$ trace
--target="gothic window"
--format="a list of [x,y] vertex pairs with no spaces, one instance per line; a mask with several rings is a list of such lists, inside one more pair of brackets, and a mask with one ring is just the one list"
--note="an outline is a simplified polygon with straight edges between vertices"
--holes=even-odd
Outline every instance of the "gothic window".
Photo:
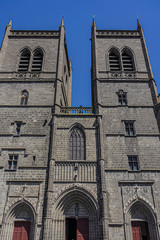
[[133,63],[133,57],[131,53],[129,51],[125,50],[124,50],[122,54],[122,60],[123,70],[126,71],[133,71],[134,70]]
[[126,121],[128,122],[125,122],[125,125],[126,135],[131,136],[133,136],[135,134],[134,131],[134,122],[130,121]]
[[34,52],[32,64],[32,69],[30,70],[35,71],[38,72],[36,71],[41,71],[42,69],[43,55],[42,51],[39,49],[38,49]]
[[119,92],[117,92],[119,104],[122,105],[127,105],[127,93],[122,90],[119,90]]
[[128,160],[129,168],[130,171],[138,171],[139,170],[138,161],[138,157],[136,156],[128,156]]
[[17,169],[18,155],[19,154],[10,154],[9,156],[8,165],[8,169],[11,170],[16,170]]
[[28,99],[29,94],[28,93],[25,89],[23,92],[22,90],[21,96],[21,100],[20,104],[23,105],[27,105]]
[[73,160],[84,160],[85,158],[85,136],[82,130],[78,127],[74,127],[71,131],[70,136],[70,159]]
[[120,65],[119,54],[115,51],[111,51],[109,54],[109,61],[110,71],[120,71]]
[[18,71],[20,72],[24,72],[28,71],[29,67],[30,57],[30,53],[28,49],[25,49],[21,54],[19,64]]

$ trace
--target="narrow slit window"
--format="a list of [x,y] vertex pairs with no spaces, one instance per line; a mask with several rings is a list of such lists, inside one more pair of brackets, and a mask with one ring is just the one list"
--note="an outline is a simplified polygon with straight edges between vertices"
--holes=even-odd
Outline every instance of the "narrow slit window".
[[109,59],[110,71],[120,71],[120,67],[119,56],[113,52],[112,51],[109,55]]
[[16,125],[16,135],[19,136],[20,134],[21,127],[22,123],[21,122],[17,122]]
[[133,65],[133,61],[131,55],[126,53],[125,51],[123,54],[122,52],[122,60],[123,70],[126,71],[133,71],[134,70]]
[[37,50],[34,54],[32,64],[32,71],[38,72],[42,70],[43,55],[41,51],[39,50]]
[[27,91],[25,89],[23,92],[22,90],[21,96],[20,105],[27,105],[28,101],[28,97],[29,95]]
[[28,50],[24,50],[21,55],[20,58],[18,70],[20,72],[27,72],[29,68],[30,56],[30,52]]

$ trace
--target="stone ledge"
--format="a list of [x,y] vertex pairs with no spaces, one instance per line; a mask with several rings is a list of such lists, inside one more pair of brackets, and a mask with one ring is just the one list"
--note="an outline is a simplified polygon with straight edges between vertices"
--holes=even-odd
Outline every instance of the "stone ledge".
[[133,185],[138,184],[154,184],[154,180],[122,180],[118,181],[118,183],[123,185],[124,184],[135,184]]

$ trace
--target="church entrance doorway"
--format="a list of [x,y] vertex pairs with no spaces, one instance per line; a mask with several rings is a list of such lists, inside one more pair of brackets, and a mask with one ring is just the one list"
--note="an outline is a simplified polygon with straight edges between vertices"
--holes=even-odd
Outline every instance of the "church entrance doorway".
[[148,223],[144,221],[132,221],[132,230],[133,240],[150,240],[149,234]]
[[77,220],[74,218],[66,218],[66,240],[89,240],[89,222],[88,218],[80,218]]

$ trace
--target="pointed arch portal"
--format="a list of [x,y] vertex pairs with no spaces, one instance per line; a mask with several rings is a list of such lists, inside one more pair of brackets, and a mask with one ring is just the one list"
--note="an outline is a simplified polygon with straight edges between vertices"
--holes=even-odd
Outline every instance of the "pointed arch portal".
[[127,227],[126,231],[127,235],[127,239],[136,240],[158,240],[158,233],[156,221],[156,217],[153,211],[148,204],[140,199],[136,199],[130,207],[126,216]]
[[73,189],[66,193],[58,199],[53,210],[53,224],[52,239],[64,240],[87,240],[91,239],[93,240],[97,240],[99,239],[98,228],[98,212],[96,200],[90,194],[79,188],[74,189],[73,187]]
[[35,219],[35,213],[32,207],[28,202],[23,200],[15,204],[6,215],[5,220],[2,227],[2,240],[33,240],[34,238],[34,231],[35,225],[34,227]]

